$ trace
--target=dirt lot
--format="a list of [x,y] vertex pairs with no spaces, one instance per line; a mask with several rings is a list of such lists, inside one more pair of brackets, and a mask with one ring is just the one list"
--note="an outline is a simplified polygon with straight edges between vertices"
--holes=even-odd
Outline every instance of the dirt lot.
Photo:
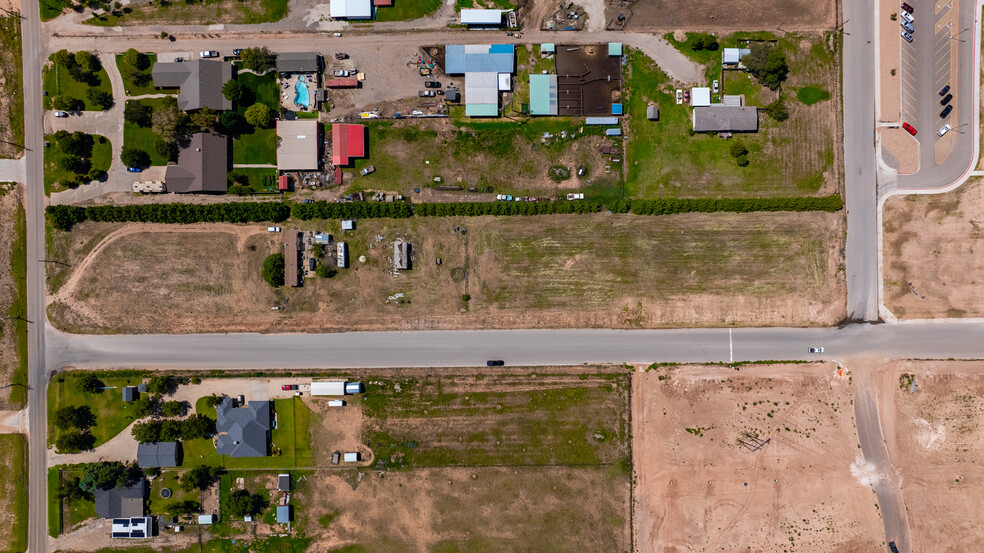
[[751,30],[770,30],[780,27],[785,30],[819,30],[832,29],[835,25],[838,1],[830,0],[815,2],[805,0],[754,0],[743,2],[739,10],[731,5],[705,0],[692,1],[684,0],[634,0],[627,9],[620,8],[618,4],[607,3],[606,18],[611,22],[622,12],[628,17],[627,29],[637,31],[652,29],[664,30],[711,31],[728,31],[736,29]]
[[350,550],[371,553],[405,553],[425,551],[484,553],[536,551],[545,553],[575,551],[605,553],[629,551],[629,493],[628,478],[609,469],[560,467],[522,468],[457,468],[421,469],[408,472],[366,473],[359,482],[353,470],[340,473],[320,472],[308,478],[306,494],[298,494],[298,499],[309,511],[305,534],[315,539],[310,550],[331,550],[348,545],[357,546]]
[[[84,223],[69,234],[52,231],[60,259],[73,265],[73,280],[54,297],[48,311],[59,327],[75,331],[134,332],[310,331],[332,329],[433,329],[442,328],[587,327],[636,328],[689,325],[833,324],[844,316],[844,286],[841,276],[842,214],[693,214],[659,217],[608,214],[531,217],[422,218],[360,221],[356,231],[345,235],[352,267],[329,279],[307,279],[304,288],[273,290],[260,279],[260,267],[265,256],[280,249],[279,238],[256,226],[209,225],[186,227],[127,226],[126,239],[91,244],[111,227]],[[401,236],[413,243],[413,270],[392,275],[392,242]],[[341,235],[337,222],[304,222],[304,227]],[[72,243],[90,254],[85,260],[72,253]],[[286,311],[270,311],[274,302],[287,303]],[[454,226],[464,226],[468,234],[454,233]]]
[[[894,390],[895,433],[885,432],[895,465],[901,470],[903,491],[911,533],[912,551],[936,551],[942,553],[984,550],[983,512],[980,506],[980,498],[984,492],[984,471],[980,464],[984,439],[984,427],[981,423],[984,412],[984,365],[980,362],[900,362],[893,365],[887,379]],[[902,373],[915,376],[915,389],[903,388],[898,378]]]
[[[23,225],[22,188],[3,185],[0,189],[0,268],[0,314],[24,317],[26,304],[18,300],[18,292],[11,273],[12,247],[16,238],[15,227],[18,221]],[[26,321],[8,318],[0,322],[0,386],[6,387],[15,381],[26,386],[26,366],[23,374],[18,374],[15,380],[15,371],[22,369],[17,347],[22,347],[26,354]],[[0,392],[0,409],[20,408],[26,397],[26,388],[15,386]],[[16,300],[18,304],[17,313],[11,311]],[[27,243],[23,243],[19,248],[21,256]],[[19,333],[24,335],[20,337],[21,345],[17,344]],[[20,270],[24,270],[22,259],[19,264]]]
[[672,366],[634,375],[632,400],[635,472],[637,476],[634,518],[635,540],[640,552],[678,553],[684,551],[865,552],[880,551],[882,526],[873,492],[853,477],[850,469],[858,454],[858,438],[854,428],[853,387],[849,375],[837,375],[833,362],[804,365],[746,366],[738,373],[721,366]]
[[984,270],[984,191],[984,182],[975,176],[953,192],[940,195],[893,196],[885,203],[883,215],[884,227],[883,248],[884,304],[896,317],[907,319],[946,317],[984,317],[984,295],[980,291],[980,276]]

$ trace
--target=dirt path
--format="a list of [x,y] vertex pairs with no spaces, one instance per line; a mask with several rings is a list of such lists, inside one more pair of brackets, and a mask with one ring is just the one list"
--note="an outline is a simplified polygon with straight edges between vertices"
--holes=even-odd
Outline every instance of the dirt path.
[[19,410],[17,411],[0,411],[0,433],[20,433],[27,434],[27,421],[26,410]]
[[245,248],[245,242],[251,235],[261,233],[261,228],[220,223],[180,226],[166,224],[144,223],[136,223],[127,225],[109,234],[80,262],[76,265],[69,278],[56,294],[48,296],[47,301],[49,305],[56,301],[60,301],[71,304],[73,308],[80,309],[85,307],[72,300],[72,296],[82,277],[100,253],[117,240],[129,235],[148,232],[184,233],[219,232],[232,234],[237,236],[237,250],[241,253]]
[[137,443],[131,432],[133,425],[147,419],[139,419],[129,425],[117,435],[93,450],[76,454],[60,454],[55,452],[54,448],[48,448],[47,453],[48,466],[63,464],[71,464],[110,461],[130,462],[136,459]]

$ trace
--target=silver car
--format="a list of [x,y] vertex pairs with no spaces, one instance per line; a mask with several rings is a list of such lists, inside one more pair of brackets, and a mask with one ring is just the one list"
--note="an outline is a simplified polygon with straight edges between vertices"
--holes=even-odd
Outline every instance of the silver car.
[[914,28],[910,22],[906,21],[902,21],[900,24],[902,28],[903,28],[910,33],[914,33]]
[[901,30],[901,35],[907,42],[911,43],[913,40],[913,38],[911,34],[903,30],[902,32]]

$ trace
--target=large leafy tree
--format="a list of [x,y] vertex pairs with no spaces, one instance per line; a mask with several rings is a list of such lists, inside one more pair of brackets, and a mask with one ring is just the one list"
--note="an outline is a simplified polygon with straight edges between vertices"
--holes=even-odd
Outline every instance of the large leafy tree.
[[256,103],[246,109],[244,116],[247,122],[255,127],[264,128],[269,127],[272,111],[266,104],[260,103]]
[[268,504],[267,499],[262,495],[243,489],[237,489],[230,494],[225,506],[229,514],[235,517],[253,516],[262,513]]
[[125,486],[129,484],[140,475],[140,470],[132,465],[127,465],[117,461],[109,462],[88,463],[81,466],[82,474],[79,485],[84,490],[91,493],[98,489],[108,489]]
[[152,107],[139,101],[129,101],[125,103],[124,112],[124,120],[131,123],[135,124],[140,127],[151,127]]
[[262,47],[254,47],[243,49],[239,56],[241,65],[245,68],[261,73],[273,68],[276,61],[276,55],[263,45]]
[[762,42],[757,42],[750,45],[750,53],[743,57],[742,61],[752,75],[756,77],[763,85],[775,91],[788,76],[789,70],[786,58],[782,51],[778,48]]
[[263,263],[262,274],[264,280],[272,287],[279,287],[284,285],[284,279],[285,261],[282,253],[276,253],[267,257]]
[[185,491],[191,491],[196,489],[203,490],[207,490],[219,477],[222,473],[222,468],[204,465],[200,465],[184,473],[180,479],[180,484]]
[[176,99],[170,96],[163,99],[162,104],[153,110],[151,127],[154,133],[166,142],[176,142],[181,127],[184,121],[185,115],[178,107]]
[[96,425],[96,417],[88,405],[75,407],[70,406],[60,408],[55,414],[54,418],[56,425],[60,428],[74,428],[80,430],[86,430]]

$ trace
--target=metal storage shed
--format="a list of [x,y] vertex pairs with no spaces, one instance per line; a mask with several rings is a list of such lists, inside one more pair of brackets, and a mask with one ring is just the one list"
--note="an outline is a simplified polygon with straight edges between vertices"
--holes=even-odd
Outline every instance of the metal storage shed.
[[332,396],[343,396],[346,392],[346,383],[343,381],[332,381],[328,382],[311,382],[311,396],[321,396],[325,395]]
[[291,522],[292,518],[292,506],[288,505],[281,505],[277,506],[276,517],[276,523],[287,523]]
[[460,12],[460,20],[463,25],[487,25],[501,26],[505,10],[495,9],[477,9],[463,8]]
[[557,75],[530,74],[530,115],[558,115],[558,94]]

